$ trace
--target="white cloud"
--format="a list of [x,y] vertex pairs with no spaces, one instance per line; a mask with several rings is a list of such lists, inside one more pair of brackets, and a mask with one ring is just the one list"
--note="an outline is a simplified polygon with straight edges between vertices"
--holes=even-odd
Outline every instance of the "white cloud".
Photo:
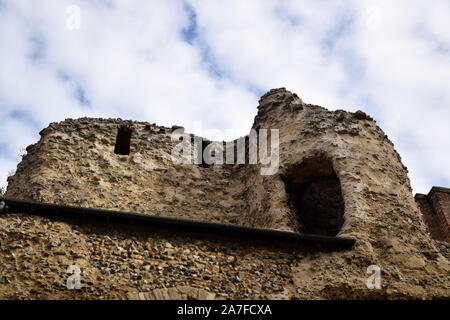
[[[394,142],[409,169],[415,191],[427,192],[433,184],[450,185],[450,176],[448,143],[450,107],[450,35],[449,30],[450,6],[447,0],[436,0],[431,3],[407,0],[366,2],[356,1],[211,1],[86,1],[17,0],[0,2],[0,42],[5,44],[0,52],[0,107],[10,124],[0,130],[0,178],[3,182],[7,171],[15,167],[18,150],[38,139],[37,133],[50,122],[82,116],[119,117],[155,122],[164,125],[182,124],[192,132],[200,119],[204,130],[215,128],[236,130],[236,134],[246,134],[251,126],[260,94],[271,88],[283,86],[297,93],[305,101],[331,108],[364,109],[375,117]],[[67,7],[74,4],[81,8],[81,29],[72,31],[66,27]],[[183,29],[191,37],[183,40]]]

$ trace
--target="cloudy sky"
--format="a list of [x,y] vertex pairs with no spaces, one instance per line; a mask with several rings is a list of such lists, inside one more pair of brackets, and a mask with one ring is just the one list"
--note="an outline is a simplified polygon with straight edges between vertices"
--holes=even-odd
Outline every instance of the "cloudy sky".
[[271,88],[284,87],[298,94],[303,101],[321,105],[330,109],[363,110],[372,115],[394,143],[410,173],[414,191],[425,193],[434,185],[450,187],[450,128],[450,0],[421,1],[407,0],[384,1],[278,0],[157,1],[153,0],[0,0],[0,107],[2,118],[0,129],[0,185],[5,185],[8,173],[15,168],[25,147],[39,140],[38,132],[51,122],[84,116],[141,120],[168,126],[175,124],[185,126],[187,131],[217,139],[227,139],[247,134],[254,118],[259,97]]

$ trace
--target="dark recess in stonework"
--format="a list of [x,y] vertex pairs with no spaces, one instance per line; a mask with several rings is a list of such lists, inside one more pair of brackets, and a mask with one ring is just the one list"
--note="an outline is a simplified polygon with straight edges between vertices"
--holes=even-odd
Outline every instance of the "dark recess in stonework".
[[[199,159],[201,160],[199,166],[203,168],[208,168],[211,166],[205,162],[205,158],[204,153],[206,148],[210,143],[211,145],[211,141],[204,139],[202,139],[201,146],[201,154],[198,155]],[[200,150],[199,151],[200,153]]]
[[344,222],[344,214],[345,210],[344,203],[341,192],[340,182],[331,164],[327,159],[321,158],[313,158],[305,161],[301,164],[292,168],[284,178],[288,199],[290,206],[295,212],[299,222],[299,231],[305,233],[329,236],[336,236],[341,229]]
[[124,155],[129,155],[130,153],[130,146],[132,130],[132,127],[128,125],[123,125],[118,128],[117,136],[116,138],[115,151],[114,149],[115,154]]

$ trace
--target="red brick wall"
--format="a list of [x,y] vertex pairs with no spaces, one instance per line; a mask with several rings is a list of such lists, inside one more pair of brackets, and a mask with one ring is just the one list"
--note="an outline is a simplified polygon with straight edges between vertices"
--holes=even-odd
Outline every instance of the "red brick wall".
[[428,228],[433,239],[450,242],[450,188],[433,187],[428,195],[416,194],[415,199],[418,204],[423,216],[423,219]]

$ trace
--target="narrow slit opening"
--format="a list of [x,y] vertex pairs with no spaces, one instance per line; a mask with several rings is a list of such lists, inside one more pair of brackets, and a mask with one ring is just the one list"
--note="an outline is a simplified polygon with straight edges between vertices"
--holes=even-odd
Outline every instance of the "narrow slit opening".
[[116,140],[116,142],[114,152],[115,154],[124,155],[129,155],[130,153],[131,136],[132,132],[133,131],[131,126],[127,125],[123,125],[118,128],[118,130]]
[[201,149],[201,158],[202,160],[199,166],[203,168],[208,168],[211,166],[205,162],[205,160],[204,153],[206,148],[210,143],[211,145],[211,141],[204,139],[202,140]]

